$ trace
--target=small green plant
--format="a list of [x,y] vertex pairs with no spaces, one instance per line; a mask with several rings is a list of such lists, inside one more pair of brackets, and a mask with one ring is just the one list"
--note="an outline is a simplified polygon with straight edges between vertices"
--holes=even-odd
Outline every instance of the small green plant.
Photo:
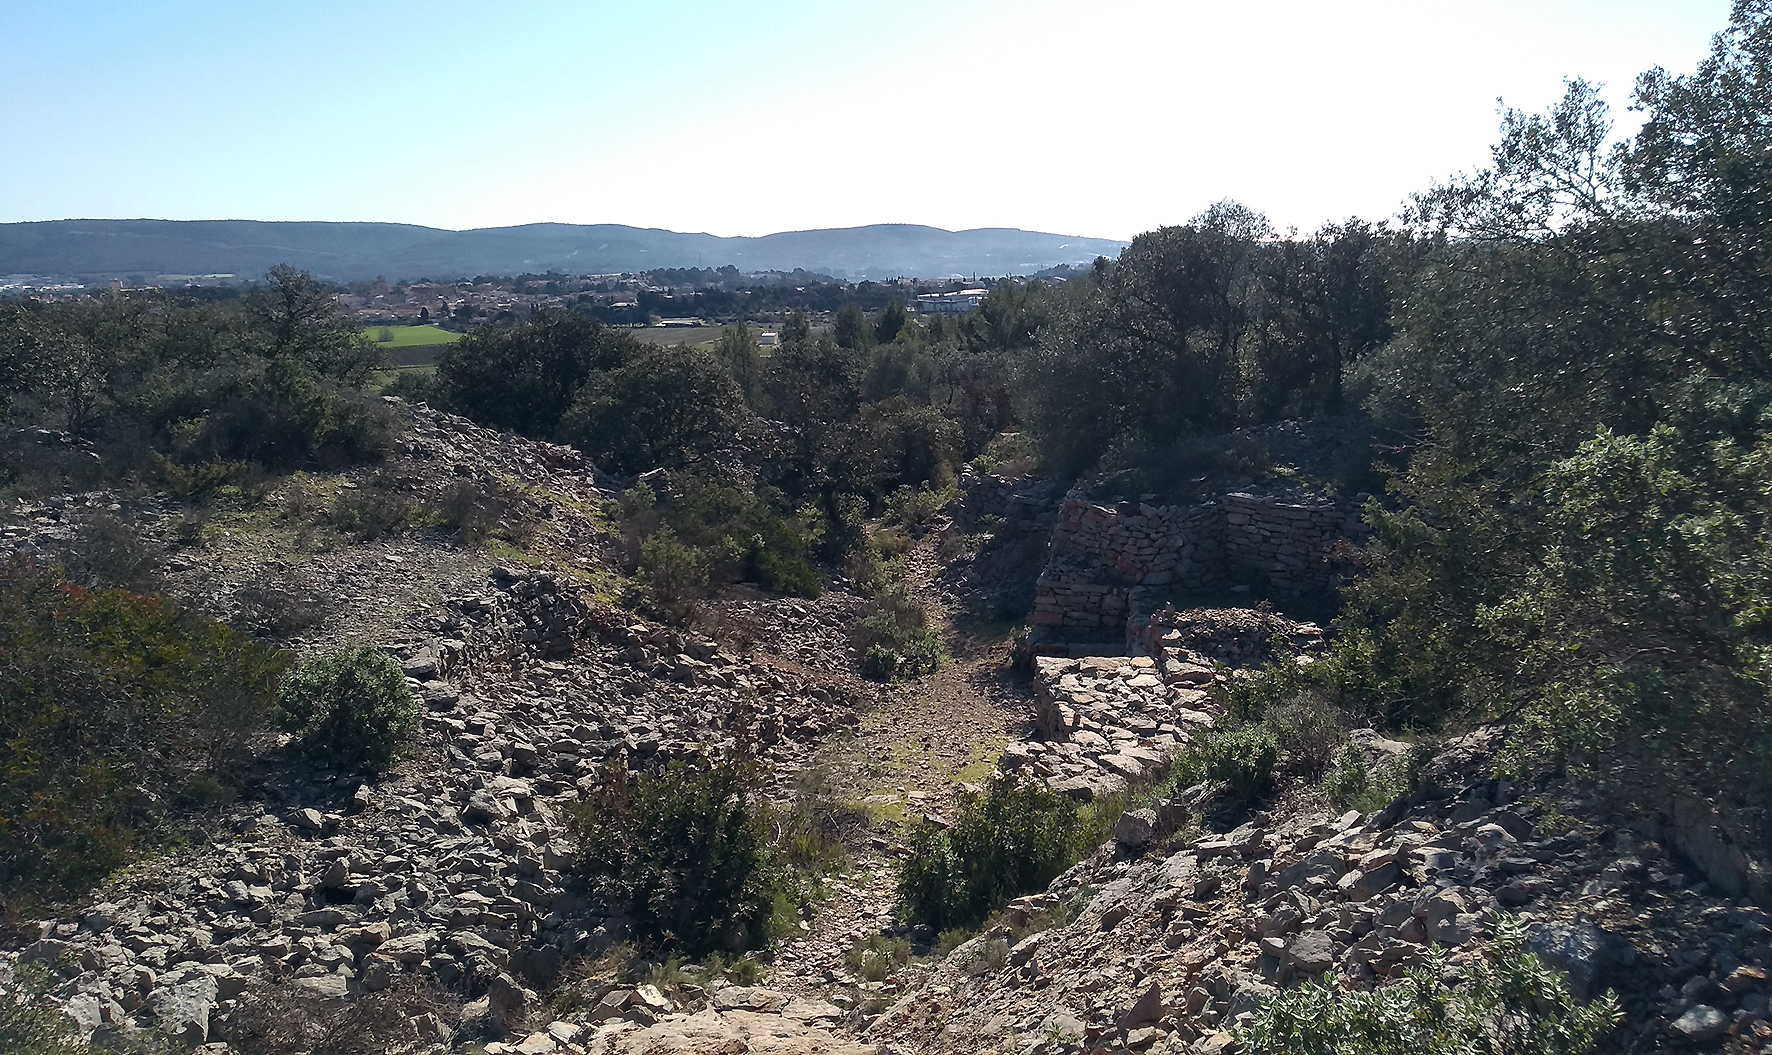
[[191,500],[205,500],[223,487],[234,483],[247,467],[242,463],[217,459],[186,465],[172,460],[157,452],[150,452],[150,459],[163,487],[175,498]]
[[956,926],[944,929],[939,933],[934,949],[936,955],[944,958],[975,936],[976,930],[971,927]]
[[596,893],[627,918],[638,937],[692,957],[723,949],[737,951],[764,943],[786,878],[771,854],[766,823],[757,803],[759,778],[754,765],[730,760],[698,768],[677,761],[660,771],[630,775],[624,767],[614,768],[605,784],[572,811],[570,822],[579,846],[579,869]]
[[864,830],[869,823],[866,811],[840,798],[830,769],[822,765],[808,765],[796,775],[792,798],[785,806],[766,805],[762,818],[769,828],[775,854],[787,865],[806,875],[820,875],[841,869],[848,864],[850,857],[846,840]]
[[1233,797],[1244,803],[1252,800],[1269,787],[1278,755],[1277,742],[1271,730],[1259,724],[1205,730],[1195,736],[1192,747],[1202,761],[1206,778],[1228,782]]
[[1413,793],[1420,785],[1420,757],[1418,752],[1412,751],[1382,762],[1376,767],[1368,766],[1363,751],[1354,743],[1348,742],[1335,757],[1323,780],[1324,792],[1336,808],[1370,812],[1381,808],[1398,796]]
[[1451,966],[1443,951],[1399,981],[1370,991],[1340,989],[1314,981],[1267,1002],[1238,1034],[1246,1055],[1468,1055],[1586,1055],[1622,1020],[1621,1006],[1612,992],[1583,1006],[1571,993],[1566,975],[1547,965],[1528,949],[1524,925],[1506,918],[1497,920],[1496,935],[1485,960],[1461,969],[1462,981],[1450,986]]
[[754,985],[760,980],[762,972],[762,964],[755,955],[744,955],[718,968],[728,981],[741,985]]
[[887,681],[930,673],[939,668],[945,656],[938,630],[931,625],[926,609],[902,581],[881,590],[875,601],[874,611],[863,619],[857,629],[857,642],[862,652],[862,674],[872,680]]
[[639,572],[653,601],[668,612],[681,615],[688,605],[708,584],[708,561],[698,550],[683,543],[672,528],[663,527],[645,540],[640,547]]
[[335,765],[377,771],[388,768],[398,748],[417,728],[417,706],[398,665],[388,655],[369,645],[318,658],[304,665],[285,677],[279,697],[281,726],[296,735],[306,751]]
[[752,534],[744,546],[740,563],[743,578],[772,591],[816,599],[823,593],[823,585],[818,574],[804,558],[796,553],[771,545],[762,533]]
[[864,940],[857,941],[846,954],[845,962],[851,972],[866,981],[876,982],[883,981],[908,963],[911,957],[911,946],[908,940],[901,938],[889,938],[879,935],[872,935]]
[[954,964],[962,974],[969,977],[987,973],[1001,969],[1007,961],[1010,944],[1002,937],[984,937]]
[[917,488],[902,484],[887,501],[887,520],[902,525],[911,538],[923,538],[937,525],[945,510],[960,499],[958,488],[952,485],[941,488],[933,488],[926,482]]
[[1330,765],[1338,743],[1344,739],[1349,725],[1346,716],[1321,693],[1312,691],[1296,693],[1266,708],[1261,721],[1274,736],[1281,766],[1289,773],[1309,778],[1322,774]]
[[1028,777],[997,780],[985,794],[964,796],[956,822],[946,832],[925,823],[912,832],[910,852],[898,867],[896,893],[899,913],[906,921],[938,929],[974,926],[1013,897],[1042,889],[1075,860],[1079,831],[1077,805]]
[[73,1027],[72,1021],[55,1006],[47,977],[33,965],[22,965],[11,986],[0,986],[0,1050],[13,1055],[85,1055],[89,1050]]
[[1337,754],[1324,778],[1323,785],[1325,793],[1335,807],[1344,810],[1352,808],[1366,812],[1380,807],[1376,803],[1378,795],[1363,753],[1357,745],[1348,742]]

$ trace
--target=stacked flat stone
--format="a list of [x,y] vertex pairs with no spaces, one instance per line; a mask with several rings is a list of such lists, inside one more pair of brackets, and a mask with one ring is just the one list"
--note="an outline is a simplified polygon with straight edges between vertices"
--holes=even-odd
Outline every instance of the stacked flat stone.
[[1294,596],[1331,591],[1338,585],[1342,570],[1335,551],[1338,543],[1366,536],[1359,503],[1332,500],[1288,501],[1236,492],[1224,498],[1224,561],[1230,567],[1259,571],[1275,591]]
[[1220,664],[1238,666],[1263,664],[1277,658],[1276,643],[1280,652],[1296,657],[1321,651],[1326,641],[1318,624],[1291,620],[1274,612],[1251,609],[1194,609],[1179,611],[1166,606],[1152,612],[1148,606],[1148,590],[1135,587],[1130,596],[1131,611],[1126,623],[1126,650],[1129,655],[1147,655],[1157,660],[1159,669],[1168,677],[1185,667]]
[[1000,764],[1006,772],[1026,771],[1046,782],[1054,791],[1084,800],[1125,791],[1131,781],[1161,775],[1188,737],[1189,731],[1211,723],[1206,691],[1197,686],[1211,683],[1212,672],[1196,668],[1195,685],[1167,684],[1149,657],[1094,657],[1079,659],[1041,657],[1036,660],[1035,738],[1006,748]]
[[968,466],[962,470],[958,483],[963,496],[962,513],[974,523],[986,516],[999,518],[1005,527],[1016,532],[1050,531],[1057,517],[1057,506],[1064,487],[1063,482],[1028,476],[1011,478],[979,473]]
[[1263,495],[1240,492],[1191,506],[1155,506],[1145,503],[1097,504],[1076,490],[1067,494],[1056,515],[1048,563],[1037,581],[1032,623],[1048,631],[1076,636],[1105,630],[1109,639],[1117,639],[1124,630],[1134,591],[1198,591],[1220,589],[1253,576],[1261,578],[1273,594],[1303,596],[1332,591],[1341,581],[1344,548],[1365,539],[1359,503],[1294,493]]

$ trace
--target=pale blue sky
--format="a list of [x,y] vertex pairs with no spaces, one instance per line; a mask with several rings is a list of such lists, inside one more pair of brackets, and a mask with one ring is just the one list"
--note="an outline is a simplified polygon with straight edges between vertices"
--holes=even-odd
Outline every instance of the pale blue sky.
[[0,0],[0,222],[78,217],[382,220],[461,228],[544,221],[622,223],[730,235],[884,222],[1013,227],[1117,238],[1187,218],[1228,195],[1302,230],[1353,215],[1381,219],[1433,179],[1483,162],[1497,123],[1496,97],[1535,110],[1557,98],[1564,75],[1604,82],[1622,125],[1634,75],[1653,65],[1689,72],[1727,18],[1728,0],[1275,0],[1266,3],[1001,0],[856,4],[786,0],[470,3]]

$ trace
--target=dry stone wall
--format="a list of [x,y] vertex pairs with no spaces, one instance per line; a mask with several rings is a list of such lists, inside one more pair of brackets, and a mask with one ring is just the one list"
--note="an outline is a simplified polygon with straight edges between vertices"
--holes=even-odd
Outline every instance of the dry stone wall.
[[1342,542],[1365,539],[1366,529],[1360,517],[1364,502],[1327,499],[1315,496],[1301,501],[1297,496],[1266,497],[1245,493],[1233,493],[1224,497],[1224,565],[1234,569],[1247,569],[1261,574],[1276,592],[1294,596],[1331,591],[1339,583],[1343,568],[1336,552]]
[[994,517],[1002,521],[1002,527],[1015,532],[1050,531],[1056,519],[1058,504],[1064,490],[1063,482],[1027,476],[1012,479],[975,472],[968,467],[962,471],[958,483],[964,497],[963,510],[966,517],[974,523],[986,517]]
[[1271,494],[1233,493],[1192,506],[1155,506],[1145,502],[1099,505],[1078,489],[1066,495],[1056,514],[1048,563],[1037,582],[1033,622],[1048,636],[1092,636],[1105,642],[1120,639],[1142,595],[1223,589],[1241,584],[1255,585],[1270,595],[1299,597],[1326,593],[1340,584],[1347,547],[1363,541],[1366,532],[1360,518],[1360,502],[1290,492]]

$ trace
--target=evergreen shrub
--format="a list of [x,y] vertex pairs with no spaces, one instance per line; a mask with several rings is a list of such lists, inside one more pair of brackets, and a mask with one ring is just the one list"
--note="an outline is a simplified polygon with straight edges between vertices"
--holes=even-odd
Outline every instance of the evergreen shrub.
[[[259,736],[268,729],[286,656],[218,623],[183,612],[166,600],[113,589],[88,589],[70,582],[61,572],[17,559],[0,564],[0,900],[71,894],[127,861],[135,848],[167,819],[174,803],[222,797]],[[192,787],[197,773],[205,786]]]
[[417,704],[395,660],[374,647],[367,645],[315,659],[286,676],[278,696],[283,729],[296,734],[304,749],[316,757],[343,768],[381,771],[392,765],[398,747],[417,730]]
[[790,884],[786,869],[775,861],[767,835],[768,812],[758,800],[758,775],[753,765],[726,760],[700,768],[676,761],[660,771],[634,774],[618,767],[608,782],[572,811],[569,821],[579,847],[578,867],[595,893],[626,918],[635,935],[650,943],[696,958],[718,950],[737,951],[762,944],[769,936],[770,917]]
[[912,834],[910,852],[897,868],[896,891],[899,914],[909,923],[927,925],[937,931],[975,925],[1013,897],[1041,890],[1073,862],[1082,829],[1077,805],[1029,777],[996,780],[986,794],[964,796],[956,822],[946,832],[925,823]]
[[1312,982],[1281,995],[1259,1008],[1252,1023],[1238,1031],[1245,1055],[1515,1055],[1586,1055],[1623,1019],[1618,999],[1610,993],[1583,1006],[1572,994],[1566,974],[1550,967],[1529,950],[1524,925],[1502,918],[1486,960],[1454,971],[1443,951],[1399,981],[1368,991],[1337,988],[1322,982]]

